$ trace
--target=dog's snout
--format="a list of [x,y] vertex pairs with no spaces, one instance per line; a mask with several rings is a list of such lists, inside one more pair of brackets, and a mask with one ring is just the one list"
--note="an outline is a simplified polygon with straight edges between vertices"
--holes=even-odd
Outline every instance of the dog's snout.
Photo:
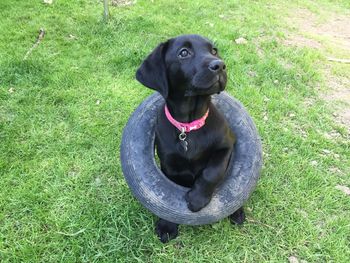
[[211,61],[208,67],[210,71],[214,72],[218,72],[222,70],[225,70],[226,68],[226,67],[225,63],[221,60],[215,60]]

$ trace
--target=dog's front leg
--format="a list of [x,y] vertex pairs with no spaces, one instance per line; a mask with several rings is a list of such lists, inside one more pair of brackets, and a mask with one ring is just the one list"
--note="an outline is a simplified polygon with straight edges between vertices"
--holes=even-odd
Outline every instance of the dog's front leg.
[[190,191],[186,195],[186,199],[188,207],[191,211],[196,212],[200,210],[207,205],[210,201],[213,193],[216,187],[221,181],[224,178],[232,150],[231,148],[224,148],[214,152],[207,166],[203,171],[201,175],[197,178],[193,186]]

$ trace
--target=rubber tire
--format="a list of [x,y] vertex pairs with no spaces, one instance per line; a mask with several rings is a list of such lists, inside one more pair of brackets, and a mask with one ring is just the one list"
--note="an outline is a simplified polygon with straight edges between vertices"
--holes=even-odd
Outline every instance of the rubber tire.
[[224,92],[217,95],[213,95],[212,100],[220,112],[224,114],[237,138],[234,157],[229,164],[228,173],[224,180],[217,188],[210,203],[200,211],[196,212],[189,211],[184,196],[189,189],[176,184],[167,178],[156,165],[154,148],[156,116],[159,109],[164,106],[164,100],[158,92],[150,96],[137,108],[129,119],[123,132],[121,148],[121,159],[122,169],[126,180],[134,196],[150,211],[161,218],[177,224],[195,225],[210,224],[230,215],[242,206],[249,197],[256,185],[259,177],[262,165],[262,153],[261,142],[255,126],[251,118],[240,102],[230,96]]

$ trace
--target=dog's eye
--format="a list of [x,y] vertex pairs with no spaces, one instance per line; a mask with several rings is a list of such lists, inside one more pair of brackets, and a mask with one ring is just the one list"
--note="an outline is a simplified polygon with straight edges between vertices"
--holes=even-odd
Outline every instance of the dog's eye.
[[189,52],[186,48],[182,48],[184,49],[181,49],[178,56],[181,58],[185,58],[185,57],[189,56],[190,53]]
[[217,48],[213,48],[211,51],[211,54],[215,56],[216,56],[218,52]]

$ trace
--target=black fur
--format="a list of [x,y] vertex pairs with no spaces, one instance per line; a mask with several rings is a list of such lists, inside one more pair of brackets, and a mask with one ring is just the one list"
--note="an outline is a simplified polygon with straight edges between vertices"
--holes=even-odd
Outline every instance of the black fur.
[[[205,124],[202,128],[187,133],[188,151],[184,150],[179,139],[180,131],[167,120],[163,108],[159,111],[156,129],[156,145],[162,172],[170,179],[180,185],[190,188],[186,196],[188,207],[191,211],[196,212],[200,210],[210,202],[215,187],[221,182],[224,177],[235,142],[235,137],[224,118],[211,102],[211,95],[223,91],[227,82],[226,66],[219,56],[215,47],[209,40],[197,35],[182,35],[159,45],[145,60],[137,71],[136,78],[144,85],[161,93],[164,98],[172,116],[179,122],[190,122],[203,116],[209,108],[209,114]],[[156,232],[163,243],[176,237],[178,233],[178,225],[161,219],[156,223]],[[234,223],[244,223],[244,212],[242,207],[230,217]]]

